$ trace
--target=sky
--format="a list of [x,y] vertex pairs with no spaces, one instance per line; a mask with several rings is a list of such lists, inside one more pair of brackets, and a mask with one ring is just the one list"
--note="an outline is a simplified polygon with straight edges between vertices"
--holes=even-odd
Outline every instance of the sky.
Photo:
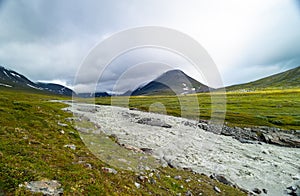
[[[293,68],[300,65],[300,0],[185,0],[82,0],[53,0],[49,1],[37,0],[0,0],[0,65],[14,70],[26,76],[33,81],[51,81],[72,87],[77,73],[85,59],[97,44],[114,34],[130,28],[148,26],[157,26],[170,28],[188,35],[203,46],[215,63],[220,73],[224,86],[248,82]],[[113,82],[123,76],[119,91],[133,88],[140,84],[156,77],[162,72],[175,67],[182,69],[192,76],[194,72],[185,67],[185,60],[173,54],[159,50],[142,50],[118,57],[112,62],[101,82],[100,90],[113,91]],[[169,58],[167,64],[155,62]],[[194,77],[203,83],[202,79],[195,75]],[[140,61],[136,61],[136,57],[142,57]],[[125,69],[130,71],[124,75]],[[87,76],[87,80],[90,72],[87,70]]]

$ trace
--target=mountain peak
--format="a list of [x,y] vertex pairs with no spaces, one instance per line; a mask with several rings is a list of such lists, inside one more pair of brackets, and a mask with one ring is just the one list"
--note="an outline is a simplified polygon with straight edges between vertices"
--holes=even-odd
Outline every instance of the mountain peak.
[[176,95],[183,94],[189,94],[201,92],[208,92],[211,88],[207,86],[190,77],[181,70],[176,69],[174,70],[170,70],[164,73],[158,77],[154,80],[144,86],[140,87],[132,92],[132,95],[156,95],[161,94],[159,95],[168,94]]

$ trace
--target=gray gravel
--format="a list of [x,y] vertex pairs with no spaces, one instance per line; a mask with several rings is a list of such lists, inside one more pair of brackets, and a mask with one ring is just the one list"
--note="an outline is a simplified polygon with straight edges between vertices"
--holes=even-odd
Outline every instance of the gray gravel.
[[[209,175],[214,174],[221,174],[227,179],[240,187],[250,191],[257,188],[261,190],[266,189],[268,195],[282,195],[287,193],[287,187],[292,186],[300,186],[300,182],[298,176],[300,176],[300,149],[294,148],[282,147],[263,143],[257,144],[242,143],[237,140],[227,136],[219,135],[205,131],[196,126],[190,126],[188,125],[198,123],[191,120],[164,115],[149,113],[110,106],[98,106],[86,104],[73,103],[68,109],[76,114],[86,118],[100,126],[100,130],[109,135],[113,134],[118,137],[118,142],[140,148],[152,149],[153,156],[160,160],[162,165],[169,165],[178,168],[189,168],[196,172]],[[151,118],[156,122],[154,127],[149,123],[143,124],[137,122],[142,120]],[[164,127],[157,126],[159,124],[170,126]]]

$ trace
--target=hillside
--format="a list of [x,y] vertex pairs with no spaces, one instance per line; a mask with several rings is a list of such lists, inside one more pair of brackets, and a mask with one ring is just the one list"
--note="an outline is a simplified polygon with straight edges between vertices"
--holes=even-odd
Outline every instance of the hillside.
[[285,89],[296,88],[300,88],[300,66],[299,66],[295,68],[284,72],[267,77],[251,82],[243,84],[230,86],[225,88],[228,91],[253,91],[257,90],[274,89]]
[[8,88],[18,90],[22,90],[36,92],[34,91],[41,92],[48,92],[61,95],[70,96],[74,93],[72,90],[64,86],[56,84],[48,83],[35,83],[33,82],[23,75],[15,71],[8,69],[4,67],[0,66],[0,88]]
[[207,86],[190,77],[180,70],[172,70],[164,73],[154,80],[150,82],[144,86],[140,87],[133,91],[131,95],[162,95],[189,94],[203,92],[208,92],[211,88]]

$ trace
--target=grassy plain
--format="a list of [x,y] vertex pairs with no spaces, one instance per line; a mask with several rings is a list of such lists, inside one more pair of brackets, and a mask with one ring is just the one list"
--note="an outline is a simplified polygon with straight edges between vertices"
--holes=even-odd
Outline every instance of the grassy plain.
[[[216,92],[211,94],[209,93],[203,93],[196,95],[187,95],[178,97],[174,96],[146,96],[128,97],[96,98],[95,101],[96,104],[113,105],[132,108],[136,108],[145,111],[151,111],[176,116],[181,116],[183,111],[181,106],[184,105],[185,114],[188,118],[197,119],[210,119],[213,112],[213,108],[220,113],[220,116],[225,115],[225,122],[230,126],[248,127],[257,126],[263,126],[278,127],[284,129],[291,129],[300,130],[300,89],[288,89],[286,90],[269,90],[249,92],[229,92],[225,94]],[[195,107],[195,96],[198,100],[199,110]],[[212,103],[212,96],[215,101]],[[200,110],[200,114],[196,112]]]
[[[57,180],[61,183],[64,190],[64,195],[171,195],[175,195],[180,192],[183,196],[189,189],[195,196],[202,192],[202,195],[246,195],[233,187],[226,186],[203,175],[195,174],[187,171],[170,168],[158,168],[160,176],[152,176],[157,183],[140,182],[137,178],[137,174],[133,172],[124,170],[117,169],[118,174],[110,174],[101,170],[102,167],[111,167],[98,159],[83,143],[78,132],[74,128],[73,123],[65,120],[73,115],[60,110],[67,106],[60,103],[49,102],[49,100],[58,99],[71,99],[63,97],[11,90],[4,88],[0,88],[0,191],[0,195],[32,195],[28,191],[18,185],[26,182],[45,179],[53,180]],[[133,98],[134,102],[133,107],[138,107],[142,100],[142,98]],[[72,144],[76,145],[76,150],[63,147],[67,144]],[[222,192],[218,193],[213,190],[214,186],[219,187]],[[181,175],[183,180],[174,180],[175,175]],[[67,127],[58,126],[58,122],[67,124]],[[133,182],[141,183],[141,187],[137,188]],[[106,99],[99,99],[98,102],[106,102]],[[174,100],[174,98],[166,98],[165,102],[169,103],[168,99]],[[87,167],[85,163],[89,163],[92,167]],[[184,181],[190,178],[190,182]]]

